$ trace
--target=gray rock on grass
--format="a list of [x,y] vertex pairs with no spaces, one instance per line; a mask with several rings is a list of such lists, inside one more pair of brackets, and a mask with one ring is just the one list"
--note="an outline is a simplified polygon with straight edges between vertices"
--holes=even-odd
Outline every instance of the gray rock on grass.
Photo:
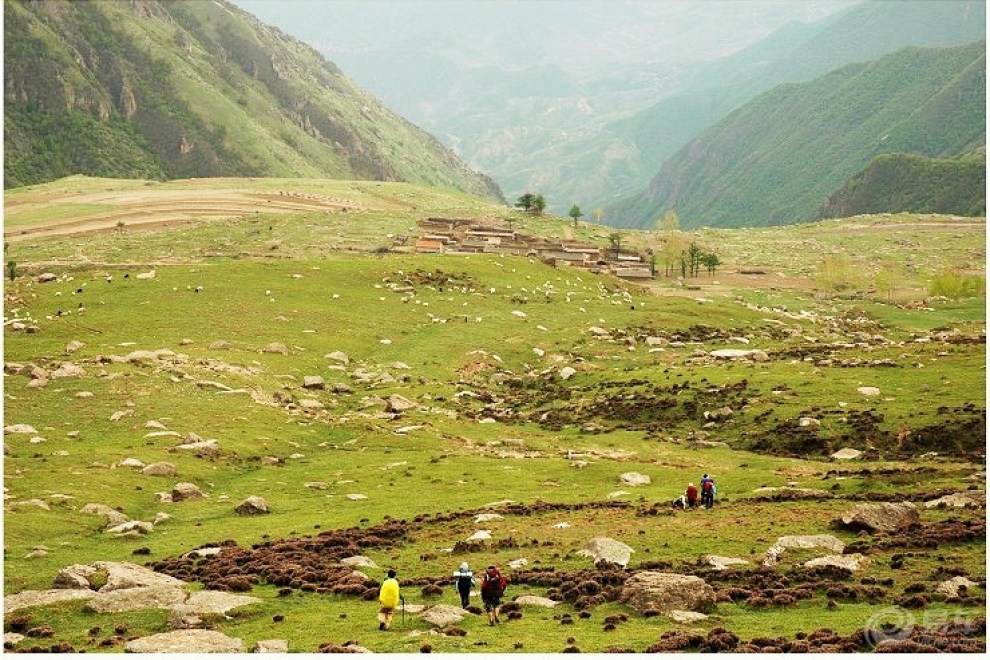
[[602,562],[612,563],[625,568],[634,552],[633,548],[623,543],[607,537],[596,537],[587,543],[577,554],[592,558],[595,563]]
[[700,577],[654,571],[643,571],[632,576],[624,583],[619,600],[640,612],[655,611],[668,613],[672,611],[684,611],[708,613],[715,609],[715,590]]
[[253,495],[244,499],[234,510],[240,515],[260,515],[270,513],[267,502],[262,497]]
[[917,506],[910,502],[899,502],[897,503],[869,503],[856,505],[844,513],[838,520],[845,527],[856,530],[864,529],[870,532],[891,532],[914,523],[920,522],[920,516]]
[[188,629],[156,634],[136,639],[126,642],[124,650],[130,653],[245,653],[245,646],[241,638],[233,638],[217,631],[194,629]]
[[443,628],[460,622],[470,613],[463,609],[452,605],[444,604],[438,604],[422,611],[418,617],[439,628]]

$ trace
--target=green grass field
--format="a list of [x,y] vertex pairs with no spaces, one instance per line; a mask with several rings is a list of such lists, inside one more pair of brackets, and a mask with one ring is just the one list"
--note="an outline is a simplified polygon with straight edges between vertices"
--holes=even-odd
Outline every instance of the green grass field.
[[[291,589],[287,596],[262,579],[250,592],[263,600],[214,625],[247,643],[281,637],[297,652],[352,640],[380,652],[529,652],[644,650],[668,631],[732,630],[740,639],[797,635],[825,627],[849,635],[918,587],[930,594],[948,570],[985,582],[985,540],[947,538],[928,548],[891,547],[831,523],[858,502],[906,499],[919,505],[925,528],[986,523],[984,509],[925,509],[920,503],[943,492],[985,488],[985,299],[929,299],[921,306],[870,294],[814,290],[814,265],[825,244],[850,253],[854,262],[880,258],[900,264],[903,292],[923,292],[927,276],[954,264],[968,271],[983,269],[982,226],[935,219],[916,230],[909,219],[857,219],[806,226],[691,235],[724,254],[722,272],[686,280],[690,290],[661,278],[648,288],[522,257],[374,254],[394,234],[410,234],[422,216],[507,218],[531,233],[562,236],[571,220],[535,219],[467,198],[396,183],[224,181],[222,185],[331,196],[352,204],[352,211],[273,213],[98,234],[17,240],[5,248],[18,273],[4,287],[4,425],[29,424],[35,433],[5,433],[4,594],[49,587],[60,568],[106,560],[154,564],[227,539],[242,547],[403,522],[403,537],[361,549],[381,568],[364,570],[375,583],[393,566],[404,579],[446,586],[438,596],[404,585],[407,604],[458,603],[447,576],[465,559],[474,569],[526,559],[506,597],[549,592],[525,572],[538,567],[573,576],[596,568],[579,551],[591,538],[608,535],[634,548],[627,570],[663,565],[671,572],[711,575],[698,560],[709,553],[747,559],[738,584],[755,579],[764,552],[779,536],[832,533],[848,544],[866,543],[867,567],[838,581],[853,586],[888,580],[879,599],[850,598],[829,606],[825,590],[783,606],[720,601],[709,619],[691,626],[641,614],[611,598],[589,609],[567,600],[553,609],[526,608],[495,630],[473,614],[458,625],[467,635],[436,635],[412,613],[389,634],[377,631],[375,604],[356,596]],[[89,652],[121,651],[122,641],[99,645],[124,624],[127,638],[166,630],[167,610],[95,615],[76,602],[19,611],[18,629],[49,624],[55,636],[22,641],[16,649],[62,642]],[[172,516],[138,539],[110,538],[101,516],[80,513],[86,503],[106,504],[137,521]],[[668,504],[705,471],[719,481],[719,505],[709,511],[672,512]],[[916,622],[985,617],[985,605],[940,599],[908,611]],[[34,201],[15,226],[70,219],[74,207]],[[191,481],[208,494],[204,500],[163,504],[155,495]],[[788,486],[826,491],[826,498],[772,500],[755,489]],[[177,477],[149,476],[119,463],[128,458],[175,463]],[[218,441],[219,455],[202,458],[176,448],[188,434]],[[788,287],[732,275],[755,264],[783,273]],[[270,515],[238,517],[233,508],[249,494],[266,498]],[[34,189],[38,195],[119,184],[75,179]],[[760,349],[766,361],[715,359],[710,352],[727,348]],[[491,529],[492,541],[450,552],[479,529]],[[844,446],[868,452],[858,461],[838,461],[828,456]],[[608,232],[583,223],[574,234],[606,243]],[[384,400],[396,394],[416,404],[402,413],[390,412]],[[776,568],[783,579],[803,580],[795,558]],[[649,485],[628,486],[619,478],[630,471],[650,476]],[[655,246],[658,236],[629,232],[629,245]],[[185,190],[210,190],[208,180],[162,184]],[[868,242],[847,241],[853,226],[870,225]],[[322,376],[327,389],[304,389],[306,376]],[[476,524],[474,514],[499,511],[504,519]],[[55,377],[64,362],[81,368],[81,374]],[[48,374],[41,386],[27,374],[34,366]],[[626,618],[607,631],[606,617]],[[8,202],[32,191],[7,192]],[[328,356],[346,352],[348,365]]]

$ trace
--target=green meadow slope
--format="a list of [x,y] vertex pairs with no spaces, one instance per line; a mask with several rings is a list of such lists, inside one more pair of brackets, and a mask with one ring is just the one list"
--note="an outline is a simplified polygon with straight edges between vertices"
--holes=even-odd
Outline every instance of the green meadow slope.
[[[98,614],[79,600],[11,611],[17,593],[48,588],[63,567],[105,560],[141,563],[197,586],[260,598],[206,624],[247,644],[278,637],[299,653],[355,643],[377,652],[509,652],[816,649],[869,650],[879,641],[875,628],[895,614],[927,626],[949,617],[959,650],[985,646],[985,509],[926,508],[924,503],[957,491],[985,492],[985,299],[930,297],[927,283],[951,265],[982,273],[984,222],[947,216],[869,217],[760,230],[698,232],[686,236],[720,251],[721,271],[680,283],[662,277],[648,288],[524,257],[417,255],[394,243],[423,217],[472,217],[550,236],[575,235],[607,244],[607,228],[553,218],[533,219],[477,198],[404,184],[332,181],[223,181],[221,189],[332,202],[334,208],[262,211],[218,200],[201,180],[166,184],[201,199],[202,216],[56,236],[30,230],[64,222],[80,192],[103,191],[95,216],[130,206],[138,183],[76,178],[6,193],[20,239],[7,243],[4,318],[5,631],[20,634],[48,625],[52,634],[18,641],[15,649],[118,652],[132,639],[168,629],[168,607]],[[417,614],[421,607],[458,603],[449,576],[459,563],[502,565],[511,582],[501,624],[491,629],[477,607],[439,634]],[[622,583],[647,569],[698,576],[714,588],[709,618],[689,624],[621,602]],[[778,536],[830,533],[863,561],[860,570],[814,569],[801,564],[825,551],[789,551],[774,570],[759,566]],[[909,529],[866,535],[832,522],[858,503],[916,503],[919,520]],[[387,567],[398,568],[408,611],[387,634],[377,630],[375,593]],[[719,482],[719,501],[712,510],[672,511],[669,503],[705,471]],[[850,243],[861,250],[847,266],[862,282],[832,289],[813,264]],[[624,567],[597,565],[580,550],[602,535],[628,544],[633,554]],[[116,538],[86,504],[102,504],[134,521],[157,521],[142,533]],[[909,264],[895,288],[869,291],[867,265]],[[973,580],[970,592],[949,599],[935,588],[953,575]],[[234,508],[251,494],[265,498],[271,513],[242,517]],[[167,502],[179,482],[196,484],[204,499]],[[336,563],[355,554],[375,562],[358,576]],[[508,601],[522,595],[548,596],[559,604],[550,609]],[[718,572],[705,556],[733,556],[747,563]],[[628,232],[626,245],[655,246],[660,235]],[[146,474],[141,465],[172,463],[172,475]],[[829,458],[843,447],[864,452],[852,462]],[[727,348],[755,352],[719,358]],[[468,540],[485,529],[491,540]]]
[[143,179],[231,176],[316,177],[415,182],[501,200],[501,191],[491,179],[468,168],[433,137],[387,109],[313,49],[226,2],[162,2],[151,0],[129,3],[101,0],[82,2],[28,2],[4,0],[4,188],[49,181],[74,174]]

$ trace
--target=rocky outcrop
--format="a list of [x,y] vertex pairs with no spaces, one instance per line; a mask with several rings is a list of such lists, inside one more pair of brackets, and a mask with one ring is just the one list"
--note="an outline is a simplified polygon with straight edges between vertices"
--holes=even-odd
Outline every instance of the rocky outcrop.
[[267,503],[264,499],[259,496],[252,495],[243,500],[234,510],[240,515],[260,515],[270,513]]
[[924,503],[924,508],[981,508],[985,507],[986,501],[986,491],[965,491],[950,494]]
[[781,537],[766,552],[763,562],[763,566],[776,566],[783,552],[789,549],[806,549],[823,548],[834,554],[841,554],[846,545],[839,539],[831,535],[795,535]]
[[116,613],[136,610],[151,609],[166,609],[179,605],[186,600],[186,592],[184,586],[174,586],[156,585],[97,592],[93,598],[89,600],[86,607],[93,612],[102,613]]
[[713,611],[715,607],[715,590],[700,577],[652,571],[645,571],[636,574],[629,578],[622,587],[620,601],[641,612],[659,612],[686,611],[706,613]]
[[831,555],[815,558],[804,563],[804,567],[814,567],[829,566],[844,569],[853,572],[860,570],[870,561],[868,557],[858,553],[853,554]]
[[463,609],[452,605],[442,604],[438,604],[427,609],[420,613],[419,617],[425,621],[439,628],[443,628],[458,623],[463,620],[465,616],[471,614]]
[[5,614],[24,608],[48,605],[54,603],[72,600],[87,600],[95,597],[97,592],[87,589],[54,589],[50,590],[31,590],[13,594],[4,598],[3,610]]
[[624,568],[628,563],[634,551],[630,546],[610,538],[606,537],[596,537],[587,543],[577,554],[592,558],[595,563],[604,562],[618,565]]
[[844,527],[855,530],[863,529],[871,532],[891,532],[914,523],[920,522],[920,516],[917,506],[907,501],[898,503],[859,504],[843,514],[837,521]]
[[136,653],[241,653],[245,652],[245,646],[241,638],[232,638],[218,631],[191,629],[157,634],[128,641],[124,648],[125,652]]

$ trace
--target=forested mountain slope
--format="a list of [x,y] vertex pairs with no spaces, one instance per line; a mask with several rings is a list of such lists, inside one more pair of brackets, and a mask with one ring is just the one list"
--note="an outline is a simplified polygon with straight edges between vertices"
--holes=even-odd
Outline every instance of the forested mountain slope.
[[5,188],[46,181],[73,174],[114,177],[161,178],[224,176],[294,176],[406,181],[456,189],[501,200],[497,184],[468,168],[434,138],[382,106],[312,48],[257,20],[228,2],[160,2],[155,0],[66,2],[4,1]]
[[905,153],[948,159],[985,145],[985,43],[970,46],[942,49],[909,48],[872,62],[845,66],[809,83],[781,85],[742,107],[696,138],[665,162],[645,193],[629,198],[608,211],[613,223],[623,226],[646,227],[671,208],[679,214],[682,226],[747,226],[785,223],[814,219],[827,198],[880,154]]
[[[960,46],[985,39],[986,4],[975,0],[913,0],[909,2],[865,2],[815,23],[792,22],[745,50],[714,61],[684,77],[682,90],[629,117],[609,123],[593,133],[555,142],[531,154],[532,166],[520,167],[504,176],[498,168],[491,169],[507,191],[527,182],[542,183],[548,196],[564,208],[574,200],[587,208],[607,206],[642,191],[666,159],[707,128],[715,124],[733,110],[783,82],[807,82],[846,64],[870,61],[909,46],[930,47]],[[610,212],[604,222],[622,222]]]

